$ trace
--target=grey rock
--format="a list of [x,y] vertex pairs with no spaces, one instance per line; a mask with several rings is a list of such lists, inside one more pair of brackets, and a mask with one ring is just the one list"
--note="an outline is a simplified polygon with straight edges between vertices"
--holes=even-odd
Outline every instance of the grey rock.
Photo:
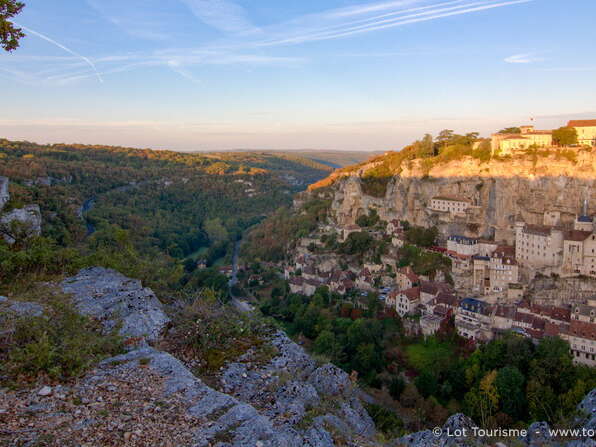
[[527,444],[533,446],[541,445],[545,443],[550,442],[552,438],[550,434],[550,425],[546,422],[534,422],[529,426],[527,434],[522,440]]
[[49,386],[44,386],[38,391],[38,395],[41,396],[47,396],[51,395],[53,391],[51,387]]
[[0,176],[0,211],[1,211],[10,198],[8,187],[9,185],[9,179],[6,177]]
[[44,310],[43,306],[39,304],[30,302],[20,302],[16,301],[12,302],[9,302],[8,310],[20,317],[28,317],[32,316],[34,317],[38,317],[42,315]]
[[266,413],[270,416],[273,417],[282,413],[289,424],[295,424],[301,421],[305,415],[307,408],[315,406],[320,403],[320,399],[318,393],[312,385],[296,381],[291,381],[278,389],[275,394],[275,403],[271,409]]
[[8,244],[14,244],[18,232],[19,237],[28,238],[40,235],[42,222],[41,211],[39,205],[28,205],[20,209],[14,209],[0,216],[0,233]]
[[335,366],[330,364],[327,364],[315,370],[308,380],[320,394],[335,396],[344,396],[349,395],[352,391],[352,383],[347,373]]
[[596,387],[579,403],[578,409],[585,419],[583,421],[582,426],[587,429],[596,430]]
[[413,433],[402,437],[396,440],[392,445],[399,446],[404,446],[427,447],[435,447],[438,440],[438,438],[429,430]]
[[372,438],[376,433],[374,422],[357,398],[351,398],[350,400],[341,404],[339,414],[342,418],[350,427],[354,434],[367,438]]
[[596,441],[593,439],[589,438],[587,439],[577,440],[571,441],[566,444],[565,443],[565,447],[596,447]]
[[4,296],[0,296],[0,303],[4,303],[8,302],[8,298]]
[[142,287],[141,281],[131,279],[113,270],[99,267],[95,267],[81,270],[76,276],[64,280],[61,284],[62,290],[66,293],[72,294],[73,301],[79,312],[101,321],[106,332],[112,331],[121,323],[120,335],[127,337],[144,337],[149,341],[155,341],[160,335],[170,320],[164,312],[162,305],[151,289]]
[[[452,447],[482,445],[482,440],[471,438],[472,428],[476,425],[470,418],[461,413],[458,413],[449,417],[443,426],[440,434],[436,434],[430,430],[426,430],[407,435],[394,441],[391,445],[400,446],[431,447]],[[458,436],[448,435],[459,432],[465,433],[464,428],[469,436]]]
[[310,447],[334,447],[335,445],[333,439],[329,433],[322,428],[318,427],[311,427],[305,434],[304,441],[305,441],[304,445]]

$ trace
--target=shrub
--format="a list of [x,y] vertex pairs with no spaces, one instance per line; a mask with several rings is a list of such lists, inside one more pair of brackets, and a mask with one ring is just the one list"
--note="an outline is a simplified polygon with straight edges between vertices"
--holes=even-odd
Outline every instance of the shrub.
[[365,406],[367,411],[375,423],[376,428],[388,437],[397,437],[403,435],[403,422],[394,412],[379,405],[373,404],[369,404]]
[[123,349],[122,338],[114,334],[103,335],[99,323],[77,313],[69,302],[63,298],[52,298],[52,302],[47,304],[45,313],[41,316],[31,316],[18,318],[4,334],[3,340],[0,341],[0,370],[9,383],[17,381],[33,381],[42,376],[46,376],[54,380],[64,381],[79,376],[103,358],[121,353]]

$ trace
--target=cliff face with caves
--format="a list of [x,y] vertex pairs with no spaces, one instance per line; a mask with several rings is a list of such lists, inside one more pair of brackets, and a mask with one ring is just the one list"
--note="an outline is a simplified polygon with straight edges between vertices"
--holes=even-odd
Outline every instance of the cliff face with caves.
[[[493,160],[483,163],[476,159],[468,157],[435,166],[429,170],[421,160],[412,160],[401,164],[399,172],[382,179],[387,184],[385,194],[374,196],[366,193],[371,170],[377,169],[382,160],[376,159],[372,163],[360,165],[355,169],[336,172],[329,178],[310,188],[311,193],[316,195],[320,187],[331,185],[332,197],[331,216],[336,224],[343,227],[355,223],[356,219],[371,209],[376,209],[383,220],[404,219],[415,225],[426,226],[436,225],[444,236],[455,234],[505,240],[511,243],[513,239],[515,221],[521,221],[532,224],[544,224],[544,212],[553,212],[560,216],[560,224],[570,226],[586,200],[590,214],[596,212],[596,157],[594,151],[582,150],[574,153],[573,157],[563,157],[555,152],[550,155],[533,158],[527,155],[505,160]],[[472,205],[463,216],[454,216],[429,210],[431,199],[436,196],[453,196],[468,199]]]

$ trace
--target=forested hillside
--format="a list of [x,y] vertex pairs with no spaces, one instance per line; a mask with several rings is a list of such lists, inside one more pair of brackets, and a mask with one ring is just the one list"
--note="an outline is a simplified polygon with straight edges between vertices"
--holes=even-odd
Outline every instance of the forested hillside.
[[114,267],[152,282],[181,281],[183,264],[187,271],[193,271],[197,258],[204,259],[210,267],[230,256],[234,242],[243,231],[279,207],[289,204],[294,193],[327,175],[332,168],[295,155],[254,153],[223,153],[193,154],[114,147],[74,145],[48,145],[0,140],[0,175],[10,179],[10,200],[4,208],[4,213],[31,204],[39,204],[42,216],[42,237],[17,241],[11,248],[1,242],[3,274],[0,279],[5,282],[16,277],[24,278],[33,271],[38,274],[60,272],[66,263],[74,267],[92,263]]

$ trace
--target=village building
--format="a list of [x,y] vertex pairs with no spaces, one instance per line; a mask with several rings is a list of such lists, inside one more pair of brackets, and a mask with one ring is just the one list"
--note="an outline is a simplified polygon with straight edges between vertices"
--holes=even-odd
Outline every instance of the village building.
[[356,279],[355,284],[357,288],[366,291],[375,291],[375,279],[371,273],[368,269],[364,268],[359,274]]
[[399,269],[396,273],[396,282],[399,290],[403,290],[412,288],[420,283],[420,278],[415,274],[410,266],[406,266]]
[[413,287],[408,289],[398,292],[396,298],[396,311],[400,316],[411,315],[415,314],[420,303],[420,287]]
[[491,317],[491,310],[489,304],[483,301],[473,298],[465,298],[460,303],[456,313],[455,324],[458,334],[465,338],[482,341],[492,338]]
[[586,215],[580,215],[582,216],[577,216],[574,222],[574,230],[581,231],[586,231],[590,232],[594,231],[594,217]]
[[519,275],[518,266],[515,257],[515,250],[513,247],[505,246],[499,246],[492,255],[488,264],[489,284],[490,291],[495,292],[501,292],[507,290],[510,284],[519,282]]
[[578,143],[582,145],[592,146],[596,146],[596,120],[572,120],[568,122],[567,126],[575,129],[577,133]]
[[387,234],[399,234],[403,233],[403,227],[400,221],[396,219],[392,219],[394,220],[389,221],[386,227],[386,230]]
[[406,244],[407,240],[405,234],[401,233],[393,236],[391,241],[393,246],[397,248],[401,248]]
[[421,316],[420,323],[421,331],[424,336],[430,336],[435,334],[440,328],[443,319],[441,316],[433,314],[430,314]]
[[554,267],[560,266],[562,261],[563,243],[563,230],[558,227],[553,227],[541,225],[534,225],[518,222],[515,227],[516,231],[515,242],[516,250],[515,257],[519,264],[525,267],[535,268]]
[[426,305],[432,302],[442,293],[452,293],[452,287],[448,284],[444,282],[430,281],[421,281],[420,286],[420,296],[421,304]]
[[478,246],[478,239],[458,235],[448,236],[447,245],[447,250],[454,252],[460,255],[474,256],[474,255],[478,254],[479,249]]
[[569,328],[566,333],[561,334],[562,338],[566,339],[569,343],[574,362],[592,367],[596,367],[596,324],[578,320],[572,319],[569,325]]
[[578,305],[574,306],[573,311],[571,314],[571,320],[585,322],[585,323],[596,324],[596,307],[590,305],[586,305],[582,304],[583,305]]
[[447,196],[436,196],[431,199],[431,202],[429,208],[433,211],[449,213],[453,215],[460,215],[465,214],[465,211],[471,206],[471,202],[466,198]]
[[563,253],[562,272],[565,273],[579,274],[594,277],[596,277],[596,233],[592,231],[573,230],[565,232],[563,244]]
[[552,130],[535,130],[534,126],[520,126],[520,133],[501,134],[499,133],[493,134],[491,138],[491,146],[493,153],[497,153],[501,155],[509,155],[521,150],[527,149],[531,147],[551,147],[553,144]]

